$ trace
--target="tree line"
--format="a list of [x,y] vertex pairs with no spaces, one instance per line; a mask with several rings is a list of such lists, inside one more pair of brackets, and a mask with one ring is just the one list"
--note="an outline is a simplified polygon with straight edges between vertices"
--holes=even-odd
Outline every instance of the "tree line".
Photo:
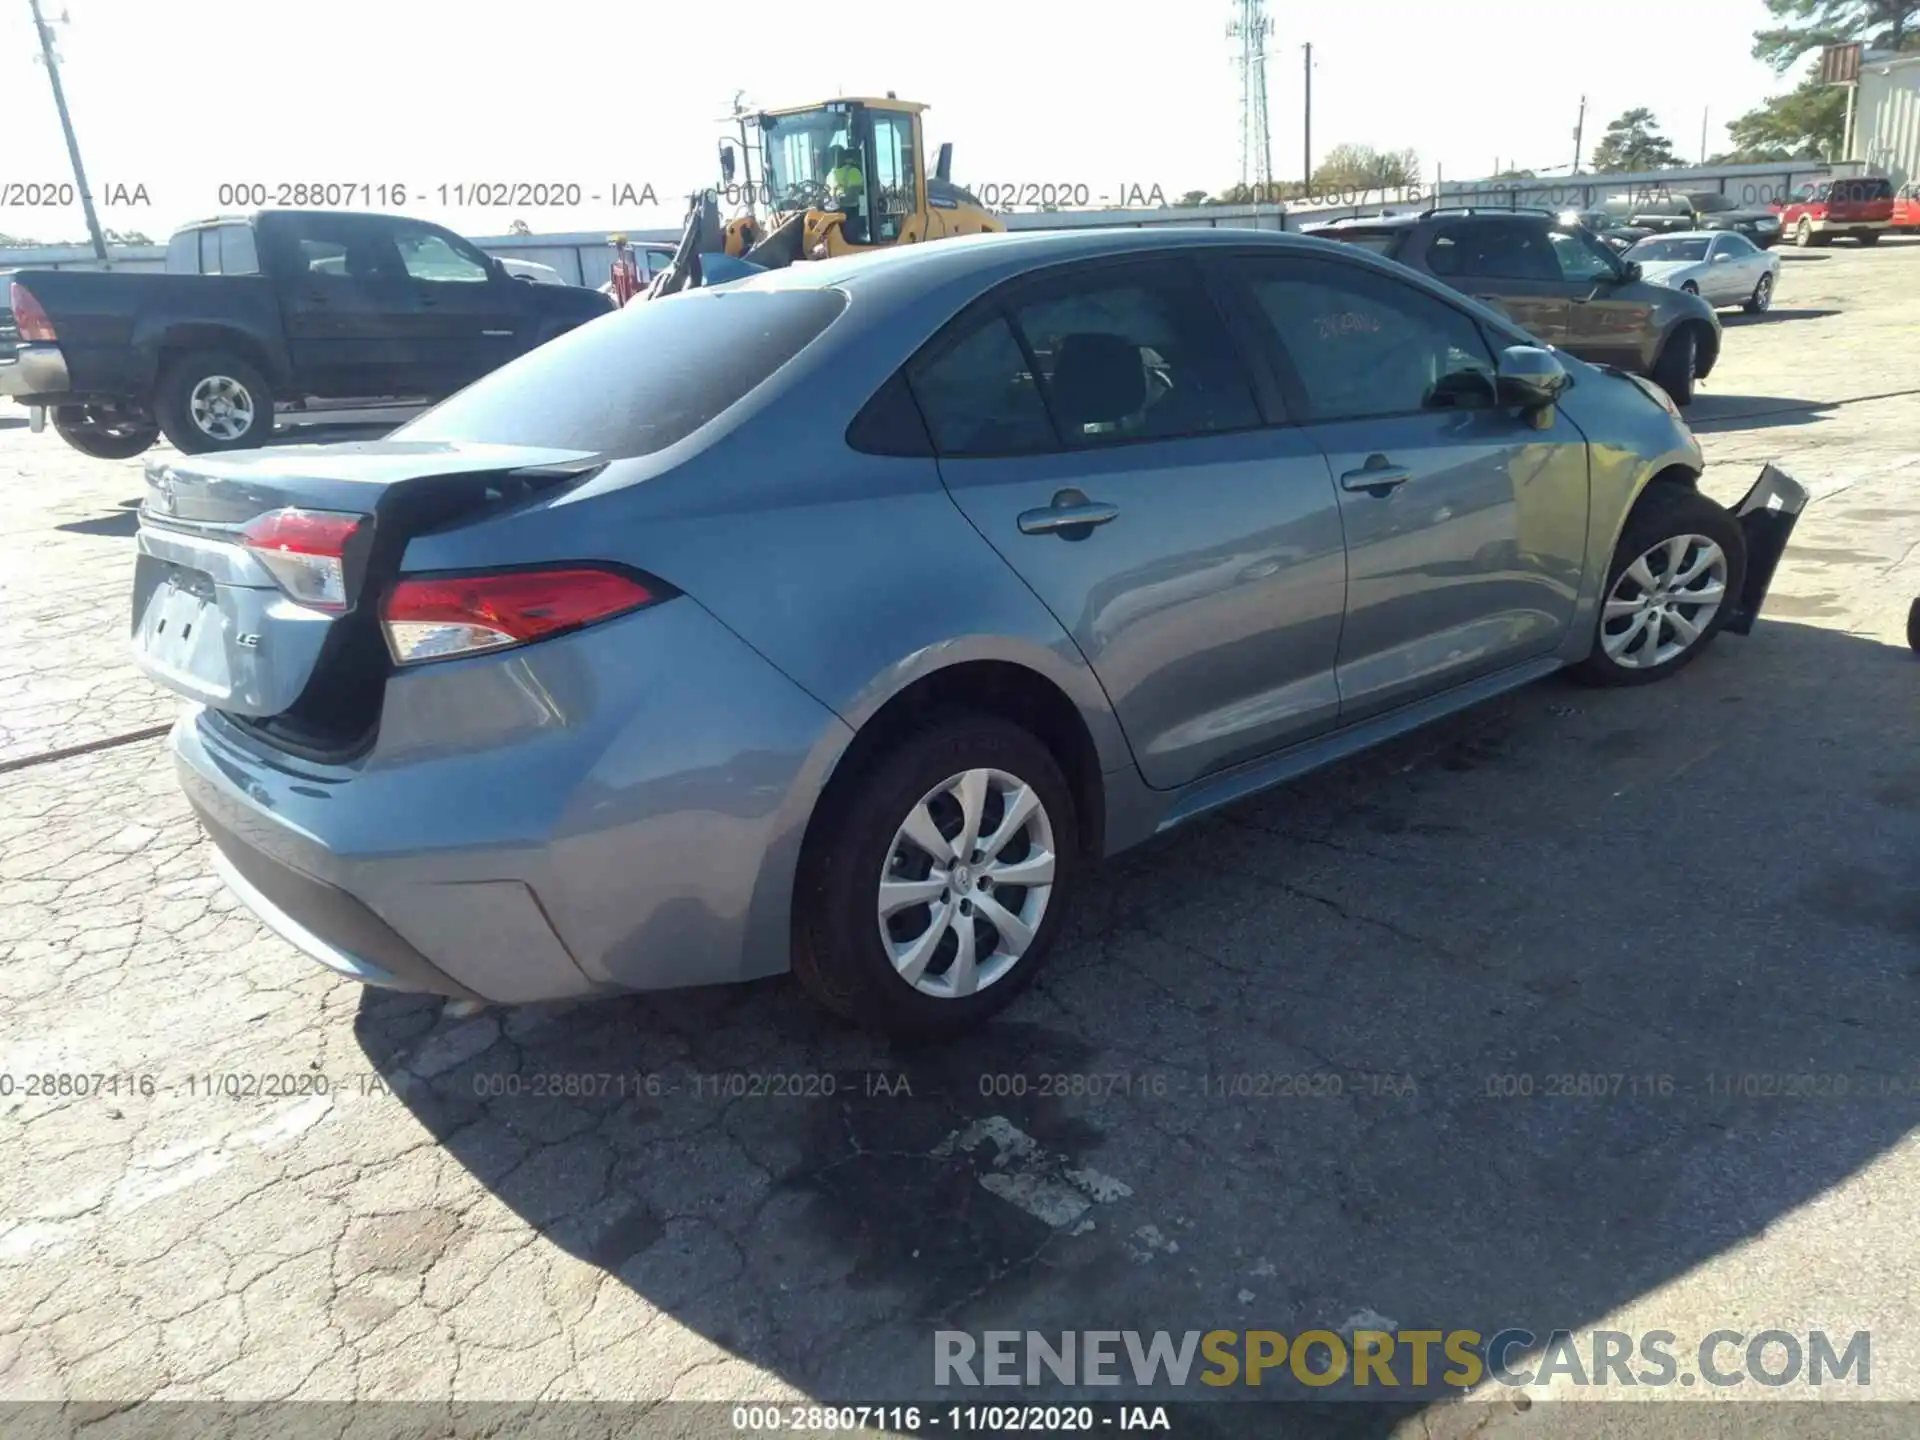
[[[1711,165],[1837,160],[1845,140],[1846,89],[1820,83],[1818,53],[1831,45],[1859,43],[1869,50],[1893,53],[1920,51],[1920,0],[1764,0],[1775,24],[1756,32],[1751,53],[1783,75],[1811,55],[1795,88],[1772,96],[1725,126],[1731,145],[1705,158]],[[1342,145],[1329,152],[1308,183],[1293,181],[1275,185],[1270,197],[1283,200],[1358,190],[1384,190],[1419,184],[1419,164],[1414,151],[1379,151],[1366,146]],[[1650,108],[1635,106],[1607,124],[1586,167],[1593,173],[1630,173],[1680,167],[1685,163]],[[1197,190],[1185,192],[1178,203],[1185,205],[1244,204],[1257,197],[1245,186],[1233,186],[1214,194]],[[1538,179],[1536,170],[1509,167],[1490,177],[1496,180]]]

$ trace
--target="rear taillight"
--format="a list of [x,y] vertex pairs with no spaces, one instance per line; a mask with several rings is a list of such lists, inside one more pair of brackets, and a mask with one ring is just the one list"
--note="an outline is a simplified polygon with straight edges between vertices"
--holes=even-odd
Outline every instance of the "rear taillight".
[[14,315],[14,323],[23,341],[50,343],[56,340],[54,328],[40,303],[21,283],[10,282],[10,307]]
[[266,512],[247,524],[240,534],[245,547],[269,570],[286,595],[304,605],[326,611],[343,611],[347,606],[345,555],[348,544],[366,517],[359,515],[289,507]]
[[667,598],[669,591],[613,570],[583,566],[450,577],[402,579],[390,592],[383,610],[384,627],[392,657],[402,665],[479,653],[532,642],[634,611]]

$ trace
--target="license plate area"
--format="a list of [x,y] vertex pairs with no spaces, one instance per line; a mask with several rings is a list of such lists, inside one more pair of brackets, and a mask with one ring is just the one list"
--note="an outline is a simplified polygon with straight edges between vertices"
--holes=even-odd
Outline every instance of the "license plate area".
[[202,572],[162,562],[164,567],[151,588],[134,641],[143,658],[156,672],[188,682],[195,693],[221,697],[231,691],[232,679],[223,620],[218,604],[213,579]]

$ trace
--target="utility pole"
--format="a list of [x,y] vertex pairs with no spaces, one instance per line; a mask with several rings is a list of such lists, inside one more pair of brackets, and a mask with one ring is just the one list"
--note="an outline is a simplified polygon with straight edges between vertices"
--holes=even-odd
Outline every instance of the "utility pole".
[[1708,123],[1710,112],[1710,108],[1703,108],[1703,115],[1701,135],[1700,162],[1703,166],[1707,163],[1708,141],[1709,127]]
[[88,229],[97,258],[104,263],[108,261],[108,253],[85,174],[59,75],[51,25],[42,16],[39,0],[29,0],[44,63],[47,70],[81,200]]
[[1580,98],[1577,120],[1574,132],[1575,150],[1571,174],[1576,175],[1580,172],[1580,168],[1584,130],[1584,118],[1586,107],[1586,98],[1583,94]]
[[1303,45],[1304,61],[1303,173],[1303,191],[1310,192],[1313,171],[1312,124],[1312,80],[1313,66],[1311,41]]

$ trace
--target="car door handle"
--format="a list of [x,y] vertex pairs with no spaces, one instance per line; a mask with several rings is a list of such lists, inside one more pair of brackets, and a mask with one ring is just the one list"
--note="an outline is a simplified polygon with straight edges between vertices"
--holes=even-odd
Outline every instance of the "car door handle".
[[1343,473],[1340,478],[1341,487],[1348,492],[1364,492],[1377,497],[1383,497],[1413,477],[1413,472],[1407,468],[1386,463],[1383,457],[1374,456],[1365,467]]
[[1079,496],[1062,504],[1057,496],[1056,503],[1048,507],[1029,510],[1018,515],[1018,527],[1023,534],[1040,535],[1072,530],[1086,530],[1106,523],[1117,517],[1119,510],[1115,505],[1091,501]]

